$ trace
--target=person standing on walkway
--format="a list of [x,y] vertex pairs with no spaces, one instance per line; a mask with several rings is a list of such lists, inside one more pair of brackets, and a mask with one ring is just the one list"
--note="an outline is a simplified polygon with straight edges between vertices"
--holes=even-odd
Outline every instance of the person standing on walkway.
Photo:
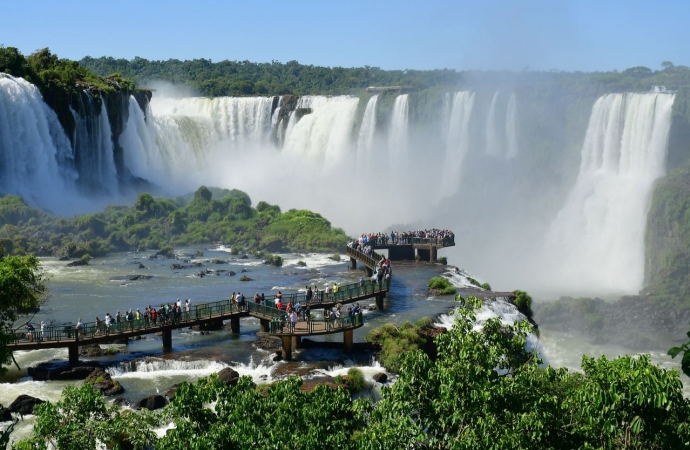
[[84,326],[82,320],[82,318],[80,317],[75,327],[76,336],[79,337],[79,336],[82,332]]
[[290,315],[290,322],[291,330],[294,334],[295,331],[297,320],[298,317],[296,311],[293,310],[291,314]]

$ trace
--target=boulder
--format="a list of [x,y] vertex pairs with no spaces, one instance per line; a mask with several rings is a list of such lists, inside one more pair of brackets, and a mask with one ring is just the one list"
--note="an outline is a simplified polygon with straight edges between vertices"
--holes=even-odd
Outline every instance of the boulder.
[[98,390],[104,396],[109,396],[121,394],[124,390],[120,383],[112,379],[110,375],[101,369],[98,369],[90,374],[85,380],[85,382],[91,384],[95,390]]
[[49,363],[45,363],[34,367],[29,367],[27,370],[29,375],[36,381],[61,380],[83,380],[94,371],[101,368],[97,365],[85,366],[83,365],[74,367],[62,365],[57,365]]
[[146,265],[145,267],[142,263],[139,263],[138,266],[139,269],[146,269]]
[[22,394],[13,401],[11,405],[7,409],[12,413],[19,413],[25,415],[33,414],[33,410],[36,405],[41,404],[46,402],[39,399],[28,395]]
[[175,399],[176,395],[176,391],[179,385],[180,384],[174,384],[165,391],[165,397],[169,400],[167,401],[171,402]]
[[284,251],[284,242],[280,239],[275,239],[270,241],[263,245],[263,249],[268,252],[271,253],[280,253]]
[[218,259],[212,259],[210,262],[214,264],[227,264],[227,261]]
[[243,277],[240,277],[239,281],[245,282],[248,281],[252,281],[254,280],[249,277],[245,275],[241,276]]
[[68,265],[65,266],[69,267],[82,266],[86,266],[90,264],[85,260],[79,259],[66,264]]
[[376,374],[373,377],[374,380],[379,383],[384,383],[386,382],[388,378],[386,373],[381,372]]
[[229,276],[233,276],[237,274],[233,271],[230,271],[226,274]]
[[166,398],[160,395],[156,394],[157,395],[152,395],[142,399],[136,404],[140,409],[144,408],[152,411],[163,408],[168,402]]
[[70,257],[65,255],[66,256],[62,256],[57,260],[62,261],[69,261],[70,259]]
[[240,377],[239,373],[232,369],[228,367],[221,370],[218,374],[219,380],[229,385],[236,385]]
[[0,422],[4,422],[11,421],[12,417],[11,413],[8,409],[1,406],[0,407]]

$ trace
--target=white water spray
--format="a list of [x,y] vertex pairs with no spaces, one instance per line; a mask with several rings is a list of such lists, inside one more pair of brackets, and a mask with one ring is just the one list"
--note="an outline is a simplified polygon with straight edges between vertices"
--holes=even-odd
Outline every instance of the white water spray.
[[609,94],[599,98],[593,108],[582,151],[582,159],[578,178],[564,206],[552,224],[546,242],[544,259],[550,266],[542,271],[555,288],[576,291],[618,291],[624,293],[634,293],[642,287],[644,267],[643,235],[654,180],[664,175],[664,165],[671,120],[671,112],[674,96],[667,94],[631,94]]

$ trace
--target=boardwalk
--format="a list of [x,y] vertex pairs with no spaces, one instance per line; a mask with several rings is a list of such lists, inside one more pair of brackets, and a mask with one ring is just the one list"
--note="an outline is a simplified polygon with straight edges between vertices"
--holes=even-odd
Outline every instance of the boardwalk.
[[169,314],[165,317],[158,317],[155,322],[147,318],[111,324],[108,328],[103,321],[98,327],[95,322],[85,323],[81,329],[76,330],[74,325],[47,326],[43,332],[37,330],[32,333],[31,339],[25,335],[16,335],[14,341],[7,346],[14,350],[32,350],[48,348],[68,348],[70,362],[77,363],[79,346],[104,343],[154,333],[161,333],[164,348],[172,348],[172,330],[182,328],[230,320],[232,331],[239,332],[241,317],[254,317],[259,319],[262,331],[278,336],[282,339],[284,352],[289,360],[292,347],[299,346],[300,336],[336,333],[343,333],[346,349],[352,345],[352,330],[363,326],[362,316],[346,316],[339,319],[326,321],[323,314],[324,310],[332,308],[339,304],[348,304],[376,297],[378,304],[389,289],[389,281],[374,284],[368,281],[363,284],[358,283],[342,286],[335,293],[320,292],[308,300],[303,292],[282,294],[282,301],[286,304],[291,301],[293,305],[300,303],[303,308],[309,306],[312,311],[309,318],[301,314],[293,330],[287,322],[286,311],[274,308],[276,296],[266,296],[264,304],[254,303],[253,299],[240,304],[226,300],[194,305],[190,311],[183,311],[178,315]]

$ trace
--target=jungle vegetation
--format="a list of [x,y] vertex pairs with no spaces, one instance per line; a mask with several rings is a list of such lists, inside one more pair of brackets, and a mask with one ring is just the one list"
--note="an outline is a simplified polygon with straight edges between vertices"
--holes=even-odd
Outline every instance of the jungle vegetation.
[[[496,318],[488,320],[482,329],[475,330],[472,308],[458,308],[456,326],[434,339],[438,355],[434,360],[421,350],[412,348],[400,354],[397,381],[382,388],[381,399],[375,403],[365,397],[355,398],[345,386],[333,388],[322,385],[310,392],[301,391],[302,379],[295,377],[258,387],[246,375],[234,386],[221,382],[216,375],[178,386],[174,400],[160,412],[125,410],[108,403],[88,385],[66,388],[61,402],[47,402],[35,407],[37,418],[31,437],[14,445],[16,449],[43,449],[50,443],[56,448],[94,448],[98,440],[111,448],[202,449],[253,448],[393,449],[398,448],[443,449],[560,449],[564,448],[617,449],[652,449],[683,448],[690,445],[690,402],[683,397],[679,372],[654,366],[647,355],[625,356],[614,359],[582,357],[582,373],[542,366],[538,355],[524,348],[531,325],[523,321],[507,327]],[[171,423],[175,426],[158,438],[153,429]]]
[[318,214],[307,210],[290,210],[282,213],[278,206],[261,201],[253,208],[250,196],[239,190],[214,189],[216,199],[211,189],[201,186],[193,195],[170,198],[154,197],[148,193],[141,193],[133,205],[112,205],[97,213],[80,215],[72,218],[55,217],[29,206],[19,197],[10,195],[0,198],[0,242],[8,253],[16,255],[28,254],[66,256],[73,258],[103,256],[111,252],[137,250],[161,250],[161,254],[171,254],[172,246],[217,243],[232,247],[233,253],[265,250],[271,252],[300,251],[313,251],[328,252],[343,248],[349,239],[342,229],[332,227],[330,222]]

